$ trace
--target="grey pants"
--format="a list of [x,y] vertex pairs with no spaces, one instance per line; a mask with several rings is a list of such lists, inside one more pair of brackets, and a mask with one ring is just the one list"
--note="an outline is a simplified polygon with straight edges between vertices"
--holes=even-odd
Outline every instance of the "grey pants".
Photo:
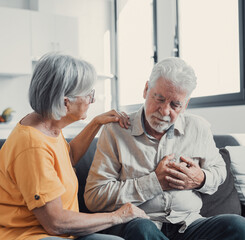
[[[85,236],[74,239],[76,240],[123,240],[123,238],[116,236],[105,234],[99,234],[96,233],[92,234]],[[56,237],[49,237],[45,238],[40,239],[42,240],[69,240],[71,239]]]

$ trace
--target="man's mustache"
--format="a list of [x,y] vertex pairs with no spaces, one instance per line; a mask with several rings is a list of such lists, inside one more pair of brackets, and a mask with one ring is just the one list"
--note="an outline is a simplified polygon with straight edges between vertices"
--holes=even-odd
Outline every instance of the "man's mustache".
[[151,115],[161,120],[166,122],[170,122],[171,120],[170,116],[163,116],[157,113],[155,113]]

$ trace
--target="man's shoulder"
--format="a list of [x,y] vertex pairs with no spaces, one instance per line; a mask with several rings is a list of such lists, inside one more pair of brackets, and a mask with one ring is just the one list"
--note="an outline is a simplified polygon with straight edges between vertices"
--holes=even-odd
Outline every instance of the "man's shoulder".
[[[115,129],[121,130],[126,128],[122,128],[119,124],[118,122],[112,122],[107,124],[104,127],[104,129],[111,130],[117,130]],[[137,112],[134,112],[127,114],[129,117],[130,124],[129,129],[131,129],[131,126],[134,124],[136,115]]]
[[193,127],[202,128],[210,128],[211,126],[211,125],[206,119],[201,116],[189,113],[186,113],[182,114],[182,119],[185,123],[185,125],[189,125]]
[[[118,122],[112,122],[105,125],[104,126],[102,131],[100,135],[105,136],[108,138],[124,139],[125,140],[133,136],[134,135],[133,132],[136,126],[138,126],[138,119],[136,119],[137,112],[133,112],[128,114],[129,118],[130,124],[128,127],[128,128],[123,127],[122,128]],[[136,123],[137,121],[137,125]]]

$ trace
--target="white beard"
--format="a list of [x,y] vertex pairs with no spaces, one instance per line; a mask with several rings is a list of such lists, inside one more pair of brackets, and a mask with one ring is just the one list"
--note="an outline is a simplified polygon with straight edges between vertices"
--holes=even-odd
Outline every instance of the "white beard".
[[[149,124],[151,128],[160,133],[163,133],[165,131],[172,125],[170,116],[160,116],[160,114],[156,113],[154,113],[147,117],[146,118],[146,119]],[[157,120],[160,119],[164,121]]]

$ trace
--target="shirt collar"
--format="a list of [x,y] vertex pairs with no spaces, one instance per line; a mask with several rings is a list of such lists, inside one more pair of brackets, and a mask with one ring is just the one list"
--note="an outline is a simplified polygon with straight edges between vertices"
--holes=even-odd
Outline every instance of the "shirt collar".
[[180,135],[184,135],[185,131],[184,132],[185,121],[184,114],[182,113],[180,113],[176,121],[175,120],[174,128]]
[[134,121],[132,128],[132,135],[137,136],[139,136],[143,134],[144,132],[144,130],[142,126],[142,116],[144,108],[144,104],[138,111],[135,116]]

